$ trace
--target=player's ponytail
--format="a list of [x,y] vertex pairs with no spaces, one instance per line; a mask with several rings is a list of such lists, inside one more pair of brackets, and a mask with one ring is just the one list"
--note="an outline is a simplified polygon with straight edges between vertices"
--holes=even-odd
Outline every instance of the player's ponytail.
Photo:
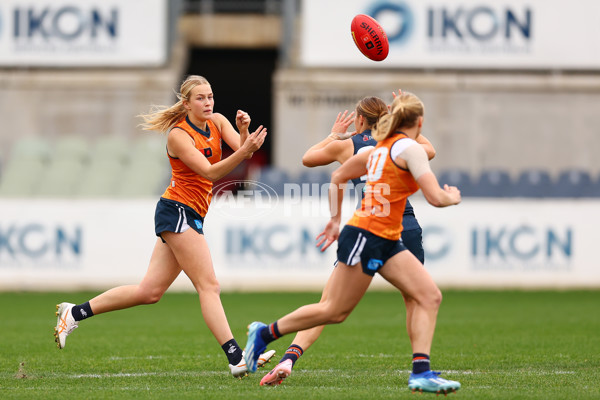
[[190,75],[182,84],[180,88],[180,92],[176,94],[178,101],[173,105],[169,107],[163,106],[152,106],[150,112],[146,114],[137,115],[145,121],[138,125],[144,130],[152,130],[162,132],[166,132],[179,122],[188,114],[183,104],[183,100],[189,100],[190,93],[194,87],[204,84],[209,84],[206,78],[196,75]]
[[382,141],[395,132],[404,128],[412,128],[424,114],[424,105],[418,97],[409,92],[403,92],[401,95],[395,98],[391,106],[390,113],[382,116],[377,123],[373,131],[373,138],[378,141]]

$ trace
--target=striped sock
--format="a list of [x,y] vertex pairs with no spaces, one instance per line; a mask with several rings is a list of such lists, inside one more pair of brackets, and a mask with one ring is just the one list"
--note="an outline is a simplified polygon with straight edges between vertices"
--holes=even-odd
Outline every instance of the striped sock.
[[303,350],[299,345],[293,344],[289,346],[289,347],[280,361],[280,363],[288,359],[292,360],[292,367],[293,367],[295,363],[303,354]]
[[279,331],[277,326],[278,322],[277,321],[263,328],[260,332],[261,337],[265,343],[266,344],[267,344],[281,337],[282,336]]
[[430,369],[430,359],[429,355],[421,353],[414,353],[412,362],[413,374],[417,374],[429,371]]

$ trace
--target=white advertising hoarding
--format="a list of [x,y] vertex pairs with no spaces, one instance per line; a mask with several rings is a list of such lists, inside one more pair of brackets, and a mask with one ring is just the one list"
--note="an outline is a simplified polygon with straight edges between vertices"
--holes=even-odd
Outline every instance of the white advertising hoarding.
[[[480,288],[600,288],[600,270],[597,259],[597,228],[600,222],[600,202],[596,200],[501,200],[465,199],[457,206],[437,210],[418,197],[412,200],[417,216],[424,230],[425,266],[441,287]],[[155,199],[126,201],[8,200],[3,198],[0,202],[0,290],[58,290],[103,289],[117,285],[138,283],[144,275],[156,239],[153,230]],[[315,246],[315,239],[327,221],[327,203],[319,200],[294,197],[267,203],[251,196],[216,199],[205,221],[205,231],[217,275],[224,290],[321,290],[335,262],[335,244],[323,254]],[[177,290],[194,290],[183,273],[172,286]],[[377,276],[372,287],[389,289],[390,285]],[[348,201],[344,212],[349,216],[355,203]]]
[[47,67],[58,66],[67,67],[90,66],[157,66],[166,63],[168,13],[167,0],[129,0],[125,1],[109,0],[80,0],[75,2],[62,0],[1,0],[0,5],[0,66],[36,66]]
[[[322,0],[303,0],[302,11],[301,63],[307,66],[338,67],[506,69],[600,69],[600,25],[598,21],[600,2],[589,0],[575,0],[567,2],[554,0],[432,0],[425,2],[417,0],[341,0],[324,8]],[[351,19],[358,14],[367,14],[377,19],[386,32],[390,43],[390,51],[386,60],[379,62],[370,61],[355,48],[350,32]]]

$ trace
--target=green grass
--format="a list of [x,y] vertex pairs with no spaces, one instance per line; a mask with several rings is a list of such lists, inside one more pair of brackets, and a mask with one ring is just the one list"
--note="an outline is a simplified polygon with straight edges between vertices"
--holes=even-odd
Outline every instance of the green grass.
[[[297,363],[292,376],[280,387],[259,387],[259,381],[266,371],[262,370],[242,380],[233,379],[229,374],[225,356],[203,322],[196,294],[168,292],[159,303],[102,315],[83,322],[69,338],[65,350],[58,350],[53,340],[54,305],[60,301],[83,302],[96,293],[0,293],[1,325],[0,358],[0,398],[62,399],[66,398],[111,399],[115,398],[198,399],[357,399],[418,398],[407,389],[411,352],[405,329],[403,301],[397,292],[369,292],[354,312],[343,324],[327,327],[319,340]],[[460,381],[463,387],[449,398],[474,399],[600,399],[600,291],[521,292],[517,291],[445,291],[432,352],[432,368],[444,372],[443,376]],[[233,332],[241,346],[245,345],[246,325],[253,320],[269,322],[303,304],[318,301],[318,293],[223,293],[222,298]],[[292,340],[290,335],[269,346],[277,351],[276,362]]]

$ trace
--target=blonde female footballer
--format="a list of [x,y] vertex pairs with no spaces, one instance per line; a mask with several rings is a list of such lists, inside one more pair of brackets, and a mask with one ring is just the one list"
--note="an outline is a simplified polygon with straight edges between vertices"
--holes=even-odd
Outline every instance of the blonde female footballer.
[[[58,305],[55,339],[60,349],[65,347],[67,337],[85,319],[100,314],[145,304],[157,303],[173,282],[182,271],[187,275],[198,293],[203,319],[226,355],[233,377],[242,377],[248,373],[242,350],[234,338],[220,299],[220,288],[214,270],[209,249],[203,232],[204,220],[211,201],[213,183],[225,176],[262,146],[268,131],[261,125],[253,132],[249,133],[250,115],[238,109],[236,117],[237,132],[224,116],[213,111],[215,102],[211,85],[204,77],[192,75],[183,82],[178,95],[179,101],[172,106],[155,108],[143,116],[143,129],[167,132],[167,155],[173,171],[170,184],[158,201],[155,212],[155,233],[157,238],[146,274],[139,284],[115,287],[79,305],[65,302]],[[223,140],[235,151],[228,157],[221,160],[221,144]],[[260,358],[261,365],[271,358],[275,352],[269,352]]]

